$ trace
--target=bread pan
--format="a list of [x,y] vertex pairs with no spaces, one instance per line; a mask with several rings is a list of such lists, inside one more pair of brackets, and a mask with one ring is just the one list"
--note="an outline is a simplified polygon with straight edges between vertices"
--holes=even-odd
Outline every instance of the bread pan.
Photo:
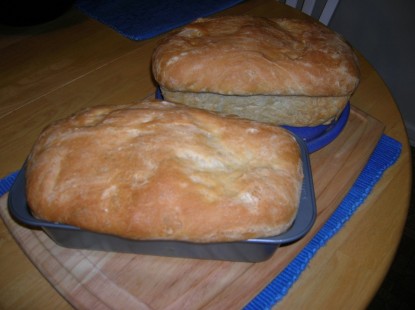
[[151,255],[200,259],[235,261],[244,262],[259,262],[269,259],[281,245],[293,243],[304,236],[311,228],[314,223],[316,215],[315,198],[308,151],[306,145],[301,139],[297,138],[301,151],[303,165],[304,177],[299,208],[295,221],[289,230],[279,235],[271,237],[252,239],[236,242],[206,243],[197,243],[167,240],[156,240],[146,241],[125,239],[120,237],[83,230],[78,227],[41,220],[34,217],[31,213],[26,200],[25,179],[25,165],[20,171],[9,193],[8,208],[13,218],[19,223],[32,229],[41,229],[58,245],[70,248],[121,252]]

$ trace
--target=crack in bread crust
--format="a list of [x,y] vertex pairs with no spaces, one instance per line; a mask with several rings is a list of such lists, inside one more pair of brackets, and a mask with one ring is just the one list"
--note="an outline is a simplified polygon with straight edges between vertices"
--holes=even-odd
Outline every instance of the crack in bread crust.
[[179,103],[184,103],[189,106],[217,112],[226,115],[235,115],[244,118],[276,125],[301,126],[315,126],[323,124],[329,124],[337,119],[345,107],[348,101],[349,97],[317,97],[295,96],[234,96],[230,95],[226,96],[212,93],[201,93],[179,92],[172,91],[162,88],[161,90],[164,98],[169,101]]

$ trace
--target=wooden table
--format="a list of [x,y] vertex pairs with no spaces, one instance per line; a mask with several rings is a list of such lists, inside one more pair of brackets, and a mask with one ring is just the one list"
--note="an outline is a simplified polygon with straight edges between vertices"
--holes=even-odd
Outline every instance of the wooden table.
[[[22,29],[0,28],[0,176],[3,177],[20,168],[40,130],[51,121],[67,116],[81,108],[98,104],[116,104],[136,101],[153,93],[155,86],[151,77],[149,62],[152,51],[159,38],[136,42],[126,39],[109,28],[73,10],[57,20],[44,25]],[[387,171],[364,204],[341,231],[324,247],[317,253],[304,273],[277,307],[283,309],[297,309],[305,306],[309,309],[356,309],[365,307],[378,289],[394,257],[403,230],[410,198],[411,182],[411,164],[409,146],[404,126],[398,109],[388,89],[373,68],[361,57],[362,82],[351,100],[352,104],[385,124],[385,133],[401,142],[403,147],[399,160]],[[32,264],[16,243],[4,224],[0,220],[0,308],[67,309],[72,307],[54,289]],[[273,17],[286,16],[304,17],[299,13],[272,0],[248,1],[220,14],[247,14]]]

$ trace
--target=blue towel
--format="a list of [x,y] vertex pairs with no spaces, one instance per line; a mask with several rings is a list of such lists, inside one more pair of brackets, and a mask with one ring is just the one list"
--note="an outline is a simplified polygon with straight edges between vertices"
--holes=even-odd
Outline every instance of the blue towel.
[[141,0],[76,0],[76,6],[87,15],[95,19],[112,28],[127,38],[134,40],[141,40],[148,39],[184,25],[200,17],[205,17],[221,11],[240,3],[243,0]]
[[16,177],[17,177],[18,171],[14,172],[4,178],[0,180],[0,197],[7,193],[13,184]]
[[[336,234],[351,217],[358,208],[365,200],[387,169],[396,162],[400,155],[402,146],[399,142],[385,135],[383,135],[366,165],[360,174],[352,187],[346,196],[331,216],[323,226],[298,255],[290,262],[288,266],[277,275],[245,308],[246,310],[270,309],[284,297],[317,252],[323,246]],[[17,175],[16,171],[0,181],[0,196],[8,191]]]
[[336,234],[351,217],[358,208],[365,200],[386,170],[388,168],[396,162],[400,155],[402,146],[399,142],[385,135],[383,135],[366,165],[351,188],[346,196],[331,216],[319,231],[297,256],[292,260],[290,264],[267,285],[245,308],[247,310],[270,309],[283,298],[317,252],[323,246]]

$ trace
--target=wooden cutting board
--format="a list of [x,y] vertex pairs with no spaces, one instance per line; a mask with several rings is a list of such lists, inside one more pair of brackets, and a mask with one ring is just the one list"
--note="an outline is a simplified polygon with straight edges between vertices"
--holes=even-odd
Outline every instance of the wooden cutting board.
[[81,309],[187,309],[191,308],[222,309],[239,309],[247,303],[283,269],[309,241],[326,221],[341,201],[352,185],[369,158],[383,132],[384,127],[379,121],[352,107],[348,123],[340,135],[331,143],[323,149],[311,154],[311,163],[317,203],[317,220],[311,231],[301,240],[290,245],[280,247],[269,260],[259,263],[247,263],[173,258],[69,249],[58,246],[42,231],[28,229],[17,224],[11,219],[7,211],[7,194],[0,199],[0,214],[13,236],[33,263],[51,283],[59,293],[75,307]]

